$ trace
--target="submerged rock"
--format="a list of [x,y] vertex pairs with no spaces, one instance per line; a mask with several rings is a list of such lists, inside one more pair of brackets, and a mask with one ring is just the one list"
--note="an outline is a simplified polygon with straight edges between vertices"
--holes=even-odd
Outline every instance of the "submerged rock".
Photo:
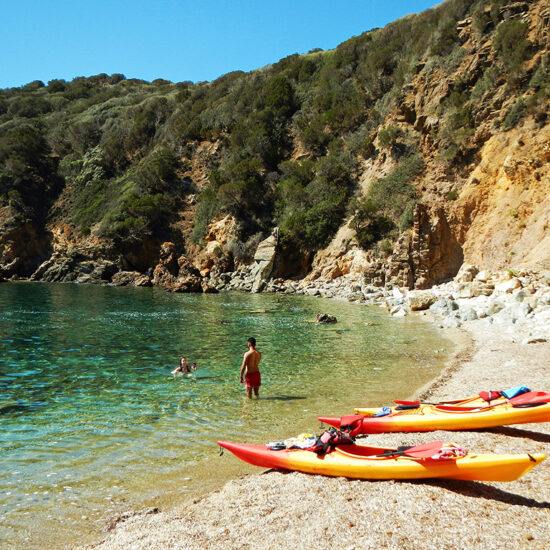
[[336,317],[332,315],[325,313],[321,313],[323,314],[317,314],[315,318],[315,322],[321,324],[336,323],[337,321]]

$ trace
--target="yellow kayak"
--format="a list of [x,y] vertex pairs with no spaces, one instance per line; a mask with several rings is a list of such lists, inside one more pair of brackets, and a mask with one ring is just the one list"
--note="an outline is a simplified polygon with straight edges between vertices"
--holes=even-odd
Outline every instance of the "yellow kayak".
[[379,408],[355,408],[356,416],[340,417],[318,417],[321,421],[341,429],[350,428],[354,436],[360,433],[373,433],[479,429],[514,424],[545,422],[550,421],[550,392],[530,392],[489,405],[464,405],[437,404],[401,405],[395,407]]
[[[504,455],[467,453],[463,450],[464,456],[444,458],[436,458],[446,447],[439,441],[404,450],[380,448],[353,444],[336,446],[330,453],[320,456],[310,450],[294,449],[272,450],[263,445],[248,445],[218,441],[219,445],[228,450],[244,461],[259,467],[299,471],[305,473],[373,480],[439,478],[484,481],[515,481],[545,459],[545,454],[534,454]],[[451,444],[447,449],[456,449]]]

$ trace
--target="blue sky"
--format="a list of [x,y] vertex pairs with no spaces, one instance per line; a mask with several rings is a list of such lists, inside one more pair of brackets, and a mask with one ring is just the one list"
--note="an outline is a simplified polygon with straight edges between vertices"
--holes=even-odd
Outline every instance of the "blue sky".
[[70,80],[78,76],[89,76],[101,73],[121,73],[128,77],[151,81],[162,77],[174,82],[211,80],[234,70],[249,71],[266,65],[294,53],[305,53],[314,48],[330,49],[349,38],[376,27],[380,27],[407,14],[420,12],[439,3],[432,0],[277,0],[273,1],[231,0],[0,0],[0,88],[21,86],[34,80],[46,81],[56,78]]

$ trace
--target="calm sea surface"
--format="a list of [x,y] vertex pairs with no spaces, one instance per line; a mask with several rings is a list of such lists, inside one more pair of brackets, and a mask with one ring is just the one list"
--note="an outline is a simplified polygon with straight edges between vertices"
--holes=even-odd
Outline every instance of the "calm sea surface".
[[[306,297],[228,293],[216,295],[170,294],[157,289],[134,289],[69,284],[7,283],[0,285],[0,548],[56,548],[100,538],[108,520],[128,511],[156,505],[164,510],[193,494],[213,488],[230,477],[255,470],[227,453],[219,457],[217,439],[261,444],[307,431],[320,433],[316,416],[351,414],[354,406],[382,404],[395,397],[405,397],[438,373],[452,346],[430,326],[412,318],[393,319],[377,308]],[[249,336],[255,336],[262,355],[260,400],[248,400],[239,381],[239,369]],[[170,375],[182,354],[200,368],[193,378]],[[335,325],[317,325],[310,321],[320,312],[332,313],[339,319]]]

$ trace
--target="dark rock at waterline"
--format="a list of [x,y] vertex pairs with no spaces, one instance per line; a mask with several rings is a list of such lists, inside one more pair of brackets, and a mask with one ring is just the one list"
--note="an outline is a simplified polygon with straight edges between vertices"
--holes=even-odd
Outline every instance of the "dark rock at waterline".
[[30,280],[38,280],[46,282],[73,282],[102,283],[109,282],[114,274],[118,271],[118,267],[114,262],[102,259],[96,260],[91,260],[76,252],[65,256],[55,252],[50,258],[41,264],[35,272],[31,275]]
[[336,317],[332,315],[325,313],[321,313],[323,314],[317,314],[315,318],[315,322],[321,324],[323,324],[336,323],[337,321]]
[[117,273],[113,276],[111,281],[113,285],[120,286],[137,286],[135,287],[152,286],[151,278],[146,275],[136,271],[122,271]]

